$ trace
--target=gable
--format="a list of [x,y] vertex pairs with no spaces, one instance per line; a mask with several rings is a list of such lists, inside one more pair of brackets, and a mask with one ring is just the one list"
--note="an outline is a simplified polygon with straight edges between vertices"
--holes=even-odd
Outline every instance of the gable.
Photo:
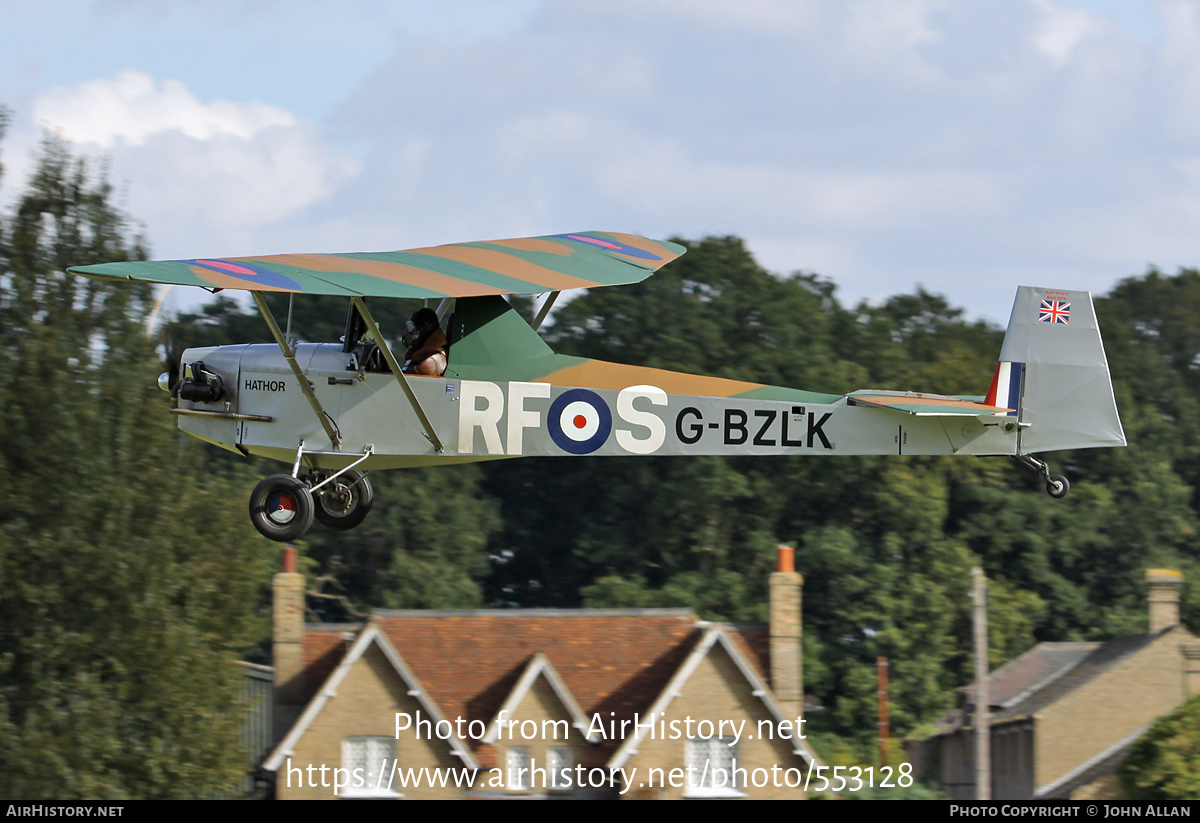
[[[615,730],[623,739],[609,766],[632,778],[630,788],[637,796],[661,798],[709,797],[800,797],[808,764],[817,761],[805,740],[796,736],[804,728],[797,717],[784,717],[749,660],[719,625],[711,628],[647,713],[641,716],[639,726]],[[693,785],[699,757],[706,763],[718,762],[741,775],[741,785]]]
[[[436,704],[430,700],[421,684],[376,625],[372,624],[364,628],[345,655],[306,706],[300,717],[264,764],[265,769],[276,772],[292,757],[299,754],[318,757],[327,766],[334,757],[331,741],[351,736],[384,736],[397,734],[398,714],[416,718],[419,712],[432,723],[437,724],[443,717]],[[440,742],[433,750],[448,748],[464,765],[475,766],[468,750],[452,737],[447,744]]]
[[[797,754],[806,762],[818,762],[813,751],[799,735],[802,731],[801,717],[784,717],[764,681],[719,624],[710,628],[644,715],[660,722],[669,718],[683,722],[683,736],[690,736],[693,728],[697,736],[720,734],[721,721],[727,721],[725,728],[752,729],[757,741],[769,736],[770,747],[788,755]],[[618,769],[656,739],[649,736],[662,728],[657,725],[646,732],[631,726],[633,734],[624,738],[610,765]],[[669,739],[680,739],[674,734],[676,727],[668,725],[666,731]],[[692,718],[694,722],[689,728],[687,719]]]
[[[629,720],[637,712],[644,713],[692,650],[703,633],[690,610],[648,610],[482,610],[475,612],[379,611],[376,618],[389,639],[445,715],[491,724],[514,691],[535,656],[542,653],[587,721],[595,714]],[[606,742],[601,746],[611,753],[613,747]]]
[[540,652],[531,659],[511,692],[499,708],[496,715],[488,725],[488,732],[482,741],[492,744],[507,733],[511,740],[513,731],[505,725],[532,716],[543,724],[551,724],[554,739],[563,738],[574,736],[587,739],[589,722],[547,656]]
[[1149,725],[1158,717],[1173,710],[1186,698],[1180,645],[1193,638],[1185,630],[1177,626],[1152,635],[1140,636],[1106,644],[1095,652],[1090,660],[1055,685],[1053,699],[1043,702],[1036,714],[1035,784],[1040,790]]

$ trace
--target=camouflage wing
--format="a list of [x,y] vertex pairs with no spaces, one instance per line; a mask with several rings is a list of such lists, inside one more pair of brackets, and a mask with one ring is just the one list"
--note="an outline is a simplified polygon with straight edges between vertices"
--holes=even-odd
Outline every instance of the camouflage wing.
[[686,250],[678,244],[619,233],[585,232],[550,236],[455,244],[393,252],[332,254],[289,254],[241,258],[122,262],[69,268],[74,274],[102,279],[266,292],[280,292],[367,297],[433,298],[512,294],[534,294],[567,289],[638,283]]

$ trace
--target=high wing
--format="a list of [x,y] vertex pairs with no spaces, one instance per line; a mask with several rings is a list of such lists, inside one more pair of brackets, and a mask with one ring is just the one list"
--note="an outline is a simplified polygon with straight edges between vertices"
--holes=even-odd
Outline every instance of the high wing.
[[511,294],[532,294],[569,289],[637,283],[685,252],[683,245],[625,234],[593,231],[537,237],[453,244],[394,252],[331,254],[289,254],[240,258],[123,262],[68,268],[71,273],[100,279],[256,291],[368,297],[437,298]]

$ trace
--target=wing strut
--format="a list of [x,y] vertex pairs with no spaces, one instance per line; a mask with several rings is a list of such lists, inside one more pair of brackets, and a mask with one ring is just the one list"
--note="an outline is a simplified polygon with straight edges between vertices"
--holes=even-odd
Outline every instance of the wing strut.
[[251,293],[262,316],[300,385],[301,390],[307,398],[335,449],[340,451],[341,441],[340,434],[317,398],[306,376],[300,368],[291,349],[265,301],[261,292],[253,291]]
[[367,308],[364,299],[359,296],[352,296],[351,301],[363,319],[390,368],[399,382],[424,429],[424,433],[439,453],[444,452],[444,446],[403,373],[402,369]]
[[545,299],[537,315],[531,324],[532,328],[537,331],[549,313],[560,293],[558,290],[551,292]]

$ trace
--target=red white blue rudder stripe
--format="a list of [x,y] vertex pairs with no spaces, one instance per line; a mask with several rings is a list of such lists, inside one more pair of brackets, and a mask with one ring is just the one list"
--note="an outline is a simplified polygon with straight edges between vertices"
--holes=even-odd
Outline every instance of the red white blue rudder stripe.
[[1017,362],[1008,362],[1002,361],[998,364],[985,400],[986,404],[1010,409],[1006,416],[1017,416],[1021,398],[1021,382],[1024,364]]

